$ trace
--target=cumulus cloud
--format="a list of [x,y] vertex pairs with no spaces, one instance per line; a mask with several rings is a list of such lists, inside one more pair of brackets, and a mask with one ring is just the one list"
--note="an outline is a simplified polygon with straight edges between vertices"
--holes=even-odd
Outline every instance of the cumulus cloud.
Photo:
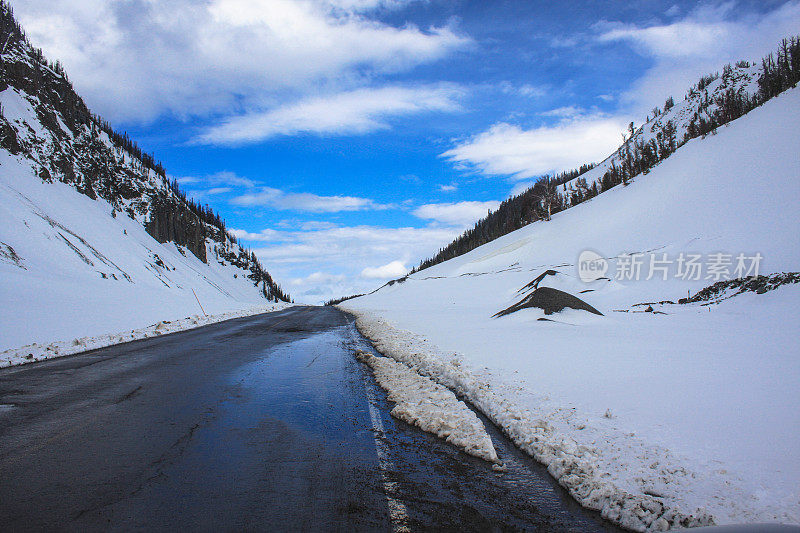
[[458,100],[464,92],[456,86],[412,87],[391,86],[379,88],[365,88],[322,97],[309,98],[299,102],[265,111],[257,111],[230,118],[202,133],[194,142],[200,144],[240,144],[260,141],[275,136],[308,133],[323,135],[361,134],[389,128],[388,119],[396,117],[435,111],[454,111],[459,109]]
[[278,189],[267,187],[260,187],[255,191],[240,195],[232,199],[231,203],[241,206],[267,206],[274,209],[299,211],[319,213],[331,213],[335,212],[385,209],[392,206],[379,204],[370,199],[350,196],[322,196],[310,193],[288,193]]
[[599,115],[568,117],[555,125],[528,129],[506,123],[499,123],[443,153],[442,157],[467,169],[471,169],[489,175],[507,175],[521,180],[550,172],[567,170],[588,162],[602,160],[618,146],[621,140],[620,133],[625,130],[625,123],[623,119]]
[[383,0],[271,0],[263,3],[246,0],[175,0],[168,2],[109,2],[105,0],[55,0],[48,2],[33,0],[15,0],[14,8],[32,41],[43,48],[48,57],[62,61],[77,87],[94,109],[111,120],[150,120],[169,112],[182,117],[216,113],[229,114],[234,110],[281,100],[284,93],[303,93],[314,87],[340,85],[386,73],[401,71],[438,59],[470,42],[447,27],[420,28],[410,25],[396,27],[369,16],[378,7],[401,7],[404,2]]
[[461,201],[463,202],[425,204],[416,209],[411,213],[416,217],[427,220],[431,220],[442,225],[458,227],[467,227],[473,224],[478,220],[486,216],[488,211],[497,209],[501,203],[497,201],[488,201],[484,202],[474,201]]
[[375,268],[369,267],[364,268],[360,274],[362,278],[371,279],[391,279],[401,277],[408,273],[408,270],[404,264],[400,261],[394,261]]

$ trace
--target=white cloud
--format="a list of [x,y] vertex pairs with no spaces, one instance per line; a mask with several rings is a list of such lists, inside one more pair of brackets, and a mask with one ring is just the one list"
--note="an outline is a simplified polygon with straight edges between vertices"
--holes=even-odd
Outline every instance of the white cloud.
[[247,241],[270,242],[284,241],[288,238],[285,233],[272,229],[264,229],[259,232],[255,233],[240,229],[229,229],[229,233],[238,239]]
[[321,196],[310,193],[288,193],[271,187],[260,187],[256,191],[243,194],[232,199],[231,203],[242,206],[266,206],[280,210],[290,210],[321,213],[329,213],[345,211],[355,211],[371,209],[385,209],[392,206],[379,204],[370,199],[350,196]]
[[248,178],[242,177],[230,171],[221,171],[209,175],[201,176],[185,176],[176,178],[179,184],[186,186],[229,187],[239,187],[250,188],[256,186],[256,182]]
[[454,183],[450,183],[452,184],[439,184],[438,188],[440,192],[452,192],[456,191],[459,187]]
[[323,135],[361,134],[389,128],[388,118],[437,111],[451,112],[459,109],[458,100],[463,94],[462,90],[453,86],[411,87],[392,86],[380,88],[362,89],[321,97],[311,98],[292,104],[265,111],[258,111],[230,118],[201,134],[194,142],[204,144],[240,144],[259,141],[275,136],[308,133]]
[[595,115],[566,119],[553,126],[544,126],[527,130],[512,124],[500,123],[443,153],[442,157],[467,169],[473,169],[488,175],[508,175],[520,180],[551,172],[572,169],[585,163],[601,161],[618,146],[621,140],[620,133],[625,130],[625,122],[619,118]]
[[400,261],[393,261],[391,262],[379,267],[365,267],[360,274],[362,278],[371,279],[389,279],[398,278],[408,273],[408,270],[404,264]]
[[372,226],[336,226],[311,231],[281,230],[268,229],[257,232],[251,232],[237,229],[232,232],[246,243],[250,242],[255,252],[265,266],[276,279],[292,281],[291,295],[297,300],[314,303],[345,295],[367,292],[377,288],[376,279],[362,276],[365,270],[376,265],[384,265],[389,272],[389,265],[397,261],[403,265],[414,265],[454,239],[462,231],[457,228],[430,227],[426,228],[392,228]]
[[[670,24],[643,26],[603,23],[597,26],[599,42],[628,42],[634,50],[653,59],[655,64],[622,96],[622,101],[635,116],[642,120],[647,112],[656,105],[661,106],[668,95],[679,99],[703,75],[721,70],[724,64],[741,60],[758,61],[763,56],[776,49],[781,38],[797,34],[800,23],[800,1],[792,0],[764,14],[737,9],[732,2],[716,4],[705,3],[682,18]],[[677,10],[670,10],[670,15],[678,15]]]
[[707,56],[725,36],[728,30],[725,24],[712,24],[688,21],[662,26],[653,26],[645,28],[641,28],[634,26],[627,26],[605,32],[599,38],[601,42],[606,41],[629,40],[645,48],[650,54],[661,57],[668,57]]
[[303,221],[299,227],[304,231],[310,231],[326,229],[332,229],[338,227],[338,225],[325,221]]
[[318,271],[305,277],[299,278],[294,278],[289,282],[294,286],[303,286],[319,284],[323,284],[340,283],[346,280],[346,276],[342,274],[334,274]]
[[497,201],[488,201],[484,202],[474,201],[463,201],[454,203],[425,204],[414,210],[412,214],[419,218],[433,221],[444,225],[458,227],[467,227],[473,224],[478,220],[486,216],[489,210],[495,210],[501,203]]
[[515,85],[507,81],[503,81],[496,86],[505,94],[515,94],[531,98],[539,98],[545,96],[548,92],[547,88],[540,86],[536,86],[528,84],[519,85]]
[[319,2],[324,5],[328,5],[333,9],[338,9],[347,12],[365,12],[377,9],[400,9],[415,0],[326,0]]
[[330,2],[307,0],[275,0],[256,2],[249,0],[192,0],[117,2],[102,0],[56,0],[45,2],[34,0],[15,0],[14,9],[32,41],[52,59],[60,59],[80,92],[95,111],[113,120],[150,120],[169,112],[181,116],[229,113],[239,108],[276,102],[285,92],[302,93],[313,87],[350,84],[384,73],[402,71],[446,56],[470,41],[444,26],[422,29],[409,25],[396,27],[370,17],[369,11],[379,7],[402,6],[402,2],[367,0],[337,0]]
[[565,106],[546,111],[540,113],[541,116],[567,118],[571,118],[583,115],[585,114],[585,110],[581,108],[574,106]]

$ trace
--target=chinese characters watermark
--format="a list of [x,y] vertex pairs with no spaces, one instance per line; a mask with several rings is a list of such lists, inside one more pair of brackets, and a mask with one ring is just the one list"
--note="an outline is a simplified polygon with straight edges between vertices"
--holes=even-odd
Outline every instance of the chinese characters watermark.
[[719,281],[758,275],[763,257],[760,253],[728,253],[718,252],[706,254],[681,252],[676,257],[665,253],[642,253],[622,254],[613,258],[606,258],[594,251],[586,250],[580,254],[577,266],[579,278],[586,283],[605,277],[614,262],[615,270],[607,277],[620,281],[660,280],[677,279],[688,281],[708,280],[713,283]]

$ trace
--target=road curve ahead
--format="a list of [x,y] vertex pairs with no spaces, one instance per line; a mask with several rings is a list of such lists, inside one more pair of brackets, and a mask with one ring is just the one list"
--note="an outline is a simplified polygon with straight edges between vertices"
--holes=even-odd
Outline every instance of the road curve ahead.
[[492,436],[510,471],[498,474],[486,463],[388,416],[391,406],[364,366],[354,360],[353,349],[371,349],[354,328],[351,318],[333,307],[295,307],[283,311],[233,320],[175,334],[114,346],[70,357],[0,370],[0,531],[188,530],[235,531],[471,530],[612,531],[617,530],[572,502],[539,465],[517,451],[492,427]]

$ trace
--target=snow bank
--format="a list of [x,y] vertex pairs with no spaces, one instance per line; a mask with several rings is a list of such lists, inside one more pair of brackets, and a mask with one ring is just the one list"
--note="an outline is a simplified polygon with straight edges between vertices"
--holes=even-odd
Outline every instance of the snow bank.
[[[746,293],[714,304],[654,305],[661,313],[645,312],[641,303],[683,299],[716,282],[704,273],[696,279],[657,275],[648,280],[646,263],[639,280],[616,278],[624,254],[700,254],[704,260],[717,253],[761,255],[760,274],[800,271],[797,214],[800,210],[800,160],[797,156],[796,128],[800,121],[800,90],[792,89],[706,138],[692,140],[646,175],[554,216],[550,222],[536,222],[459,257],[414,274],[402,281],[339,305],[359,316],[359,326],[384,354],[401,361],[466,398],[506,432],[521,447],[543,462],[579,502],[632,529],[701,524],[768,523],[800,524],[800,411],[797,406],[800,372],[797,311],[800,306],[800,286],[786,285],[764,294]],[[544,278],[540,284],[576,295],[606,316],[571,309],[546,316],[541,309],[524,309],[503,318],[490,318],[521,299],[520,289],[550,268],[559,274]],[[587,249],[610,259],[606,276],[586,284],[578,278],[577,259]]]
[[0,352],[0,368],[55,358],[83,352],[121,343],[183,331],[231,319],[271,312],[292,306],[291,304],[273,303],[245,309],[212,315],[195,315],[172,321],[165,320],[146,327],[128,331],[73,339],[68,341],[63,341],[40,344],[35,343],[17,348],[10,349]]
[[[505,388],[486,376],[478,377],[471,371],[458,354],[446,355],[422,338],[407,331],[401,331],[369,313],[347,308],[357,316],[356,324],[359,330],[372,341],[380,352],[408,365],[421,375],[434,377],[436,381],[466,398],[499,427],[520,448],[548,467],[548,471],[559,481],[582,506],[601,512],[603,517],[629,529],[637,531],[664,531],[677,527],[694,527],[715,524],[710,515],[699,509],[690,514],[670,507],[659,498],[649,495],[635,495],[617,487],[600,468],[598,449],[590,445],[580,444],[551,425],[545,416],[540,417],[509,402]],[[399,362],[393,365],[405,368],[404,374],[415,374]],[[439,432],[425,429],[441,436]],[[390,393],[390,400],[396,401]]]
[[367,352],[359,351],[355,354],[358,359],[371,367],[378,383],[388,392],[388,399],[396,404],[390,415],[444,439],[469,454],[495,463],[499,461],[491,440],[479,418],[448,389],[426,377],[422,376],[399,361],[386,357],[377,357]]

